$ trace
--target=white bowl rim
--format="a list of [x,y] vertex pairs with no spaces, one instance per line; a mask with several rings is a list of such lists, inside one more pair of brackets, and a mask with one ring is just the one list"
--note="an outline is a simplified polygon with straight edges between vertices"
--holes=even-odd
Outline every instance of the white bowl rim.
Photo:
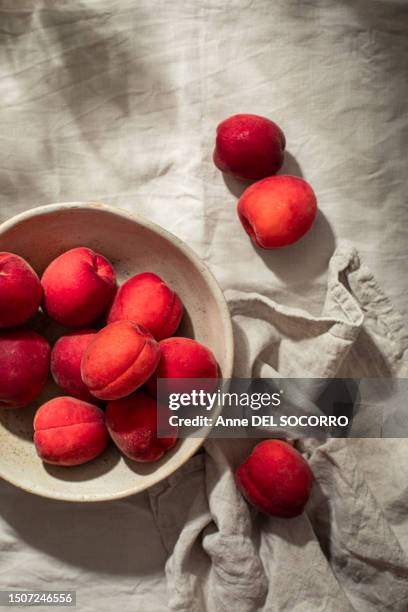
[[[228,379],[232,377],[234,350],[233,331],[230,312],[224,295],[216,279],[205,263],[199,257],[185,242],[164,228],[141,215],[133,213],[119,207],[107,205],[98,201],[78,202],[71,202],[53,203],[32,208],[17,214],[0,224],[0,236],[11,228],[28,219],[63,210],[90,209],[102,210],[130,221],[136,222],[167,240],[179,249],[186,257],[201,273],[210,287],[221,312],[226,339],[225,345],[226,365],[224,369],[224,378]],[[104,495],[69,497],[57,492],[50,492],[39,489],[34,486],[21,485],[19,481],[3,474],[0,467],[0,478],[23,490],[46,498],[76,503],[81,502],[101,502],[125,498],[140,493],[145,490],[152,487],[170,476],[189,460],[200,448],[211,431],[211,427],[207,427],[205,437],[195,438],[195,443],[186,455],[178,458],[176,464],[169,464],[166,470],[165,463],[159,477],[152,473],[150,483],[140,484],[136,487],[108,495]]]

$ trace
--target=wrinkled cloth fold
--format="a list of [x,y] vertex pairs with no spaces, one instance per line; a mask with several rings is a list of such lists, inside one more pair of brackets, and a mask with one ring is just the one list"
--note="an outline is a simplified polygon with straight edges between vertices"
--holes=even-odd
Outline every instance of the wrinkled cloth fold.
[[[0,0],[0,52],[2,96],[0,106],[0,221],[47,203],[97,200],[149,218],[188,243],[207,264],[228,297],[233,314],[237,351],[236,374],[277,375],[303,371],[309,366],[316,375],[334,370],[343,359],[337,376],[406,376],[406,336],[401,321],[351,247],[340,250],[327,268],[339,239],[350,239],[400,312],[408,313],[406,169],[408,81],[406,77],[408,3],[404,0],[194,0],[80,0]],[[110,503],[67,504],[34,496],[0,481],[0,580],[2,588],[76,589],[80,612],[120,610],[124,612],[168,612],[168,606],[204,611],[255,609],[298,612],[401,609],[404,569],[395,541],[408,550],[406,474],[407,456],[404,440],[366,440],[344,443],[297,443],[316,465],[318,483],[306,515],[292,521],[268,520],[250,511],[234,488],[231,469],[249,452],[254,441],[207,442],[205,450],[155,490]],[[282,126],[288,141],[282,173],[302,176],[312,184],[320,210],[310,233],[290,248],[266,252],[255,249],[238,222],[235,202],[244,187],[216,170],[211,159],[216,126],[223,119],[241,111],[267,116]],[[364,429],[370,420],[374,433],[399,423],[398,417],[383,423],[372,404],[359,407]],[[358,559],[352,546],[356,537],[365,558]],[[367,534],[365,511],[374,517]],[[168,595],[164,567],[168,555]]]
[[[380,469],[382,448],[395,444],[396,440],[363,439],[298,440],[298,447],[309,458],[316,480],[306,512],[295,519],[289,520],[262,516],[250,509],[237,490],[234,480],[234,468],[250,453],[254,440],[207,440],[203,452],[195,457],[169,480],[150,490],[150,498],[157,524],[170,555],[166,568],[171,609],[183,611],[238,612],[273,611],[322,612],[389,610],[404,612],[408,598],[408,548],[393,529],[408,509],[408,497],[403,487],[395,494],[400,504],[399,513],[395,511],[396,498],[391,515],[381,492],[377,500],[376,474],[366,475],[359,457],[371,451]],[[378,376],[376,355],[367,351],[367,342],[374,343],[379,354],[387,357],[387,367],[393,376],[403,376],[406,369],[407,336],[401,320],[352,245],[339,246],[330,263],[326,299],[321,318],[280,305],[262,295],[230,290],[226,295],[233,317],[236,359],[234,373],[240,377],[336,377],[341,372],[363,371],[366,376]],[[323,380],[308,398],[316,400],[324,389]],[[399,440],[399,452],[408,459],[405,440]],[[364,416],[370,420],[370,410]]]

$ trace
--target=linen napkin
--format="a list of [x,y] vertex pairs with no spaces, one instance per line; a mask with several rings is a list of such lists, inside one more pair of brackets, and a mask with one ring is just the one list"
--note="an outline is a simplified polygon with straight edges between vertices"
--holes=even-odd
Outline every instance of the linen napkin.
[[[395,451],[407,465],[408,445],[403,440],[371,439],[330,439],[323,443],[310,439],[298,440],[298,447],[309,458],[316,480],[306,512],[293,520],[262,516],[247,505],[235,486],[233,471],[248,454],[256,441],[207,439],[203,451],[172,476],[149,491],[152,509],[164,543],[170,555],[166,567],[170,608],[174,610],[221,612],[225,611],[334,612],[385,610],[404,611],[408,600],[407,532],[396,529],[408,508],[408,493],[403,490],[378,491],[376,483],[397,469],[391,457]],[[230,290],[227,294],[234,325],[236,359],[234,373],[240,377],[306,377],[327,378],[339,376],[403,376],[406,371],[407,335],[400,319],[353,247],[343,243],[331,258],[325,304],[321,317],[280,305],[258,294]],[[381,424],[370,422],[370,410],[365,406],[366,435],[381,435]],[[316,400],[323,388],[314,390]]]

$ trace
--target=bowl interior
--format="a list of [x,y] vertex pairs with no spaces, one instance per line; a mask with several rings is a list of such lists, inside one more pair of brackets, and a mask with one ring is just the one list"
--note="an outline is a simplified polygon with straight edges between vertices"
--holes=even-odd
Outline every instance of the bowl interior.
[[[14,252],[27,259],[40,276],[51,260],[66,250],[78,246],[86,246],[104,255],[113,263],[120,283],[136,273],[150,271],[157,273],[178,292],[185,306],[185,316],[177,334],[191,337],[201,342],[214,352],[224,378],[230,378],[232,368],[232,337],[230,319],[224,299],[213,278],[204,265],[184,244],[157,226],[121,211],[98,204],[73,203],[47,206],[32,210],[7,222],[0,227],[0,250]],[[43,464],[36,454],[32,438],[33,434],[32,421],[36,408],[47,399],[62,394],[50,379],[43,393],[32,406],[18,410],[0,410],[0,476],[20,487],[43,496],[74,501],[94,501],[118,498],[138,492],[160,481],[178,468],[199,448],[203,440],[196,438],[184,439],[160,461],[152,464],[141,464],[125,460],[113,445],[99,458],[81,466],[67,468]],[[40,315],[28,326],[45,335],[52,344],[64,330]]]

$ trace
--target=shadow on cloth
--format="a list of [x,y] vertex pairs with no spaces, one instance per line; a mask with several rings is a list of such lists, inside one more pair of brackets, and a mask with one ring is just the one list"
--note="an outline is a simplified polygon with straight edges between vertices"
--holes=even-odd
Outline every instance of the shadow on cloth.
[[113,575],[124,575],[135,576],[149,574],[162,570],[166,559],[164,553],[154,550],[154,544],[142,537],[135,523],[140,515],[150,521],[150,509],[146,496],[141,495],[106,503],[69,503],[47,499],[32,495],[27,499],[29,494],[17,489],[6,491],[11,485],[3,483],[5,493],[2,499],[1,513],[3,518],[18,535],[19,540],[36,549],[67,564],[97,573],[101,572]]
[[[237,198],[240,198],[245,189],[252,185],[255,181],[246,180],[246,181],[239,180],[224,173],[221,173],[226,186],[232,195]],[[300,166],[295,157],[290,152],[286,151],[285,152],[284,162],[278,174],[281,175],[291,175],[303,178],[303,174]]]
[[[316,219],[310,231],[298,242],[285,248],[268,250],[259,248],[251,241],[255,254],[261,258],[274,274],[288,285],[294,286],[307,284],[312,279],[324,273],[327,269],[328,263],[336,247],[334,232],[324,213],[319,209]],[[285,152],[285,160],[279,174],[287,174],[303,178],[302,169],[294,156],[288,152]],[[247,187],[254,183],[250,181],[240,181],[223,173],[223,179],[230,192],[234,197],[239,198]]]

